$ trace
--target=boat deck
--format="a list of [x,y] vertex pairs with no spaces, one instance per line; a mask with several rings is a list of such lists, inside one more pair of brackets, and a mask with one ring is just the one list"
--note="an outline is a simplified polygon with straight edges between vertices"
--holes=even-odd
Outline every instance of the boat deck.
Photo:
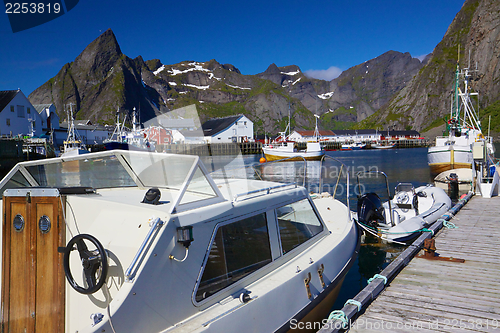
[[[349,332],[414,332],[500,332],[500,282],[497,278],[500,274],[500,257],[497,252],[500,245],[500,221],[497,216],[500,209],[500,196],[487,199],[475,195],[458,213],[452,221],[459,229],[442,229],[435,238],[436,252],[439,256],[464,259],[463,263],[450,261],[432,260],[416,257],[404,268],[383,292],[367,308],[353,323]],[[338,330],[324,328],[320,332],[333,332]]]

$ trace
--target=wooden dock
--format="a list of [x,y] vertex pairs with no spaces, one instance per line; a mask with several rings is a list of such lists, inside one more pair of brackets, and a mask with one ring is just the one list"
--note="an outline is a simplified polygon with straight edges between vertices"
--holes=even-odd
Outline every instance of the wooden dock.
[[[439,256],[464,259],[464,263],[438,260],[432,260],[415,257],[389,284],[355,321],[351,320],[351,332],[500,332],[500,254],[500,196],[487,199],[475,195],[451,220],[459,229],[442,229],[435,237],[436,252]],[[332,326],[323,328],[320,332],[335,332],[340,331]],[[378,278],[364,289],[369,289],[373,283],[383,284],[382,279]],[[349,304],[343,310],[352,310],[353,305]],[[354,305],[354,312],[358,311]]]

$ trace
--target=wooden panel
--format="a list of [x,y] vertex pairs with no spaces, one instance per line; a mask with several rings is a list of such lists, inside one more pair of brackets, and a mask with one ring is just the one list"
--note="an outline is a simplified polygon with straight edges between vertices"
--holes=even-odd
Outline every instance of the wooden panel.
[[[4,208],[5,216],[3,230],[2,305],[2,318],[3,332],[64,332],[64,301],[65,281],[61,255],[57,251],[57,246],[65,246],[64,225],[58,222],[62,220],[62,211],[59,197],[31,197],[31,203],[27,202],[25,197],[4,197]],[[44,215],[50,218],[51,228],[48,233],[42,233],[39,228],[39,218]],[[12,224],[14,218],[18,213],[25,218],[25,228],[21,231],[16,231]]]
[[[64,328],[63,322],[64,316],[64,303],[60,303],[60,294],[64,289],[64,282],[60,268],[62,267],[62,256],[57,251],[57,246],[63,246],[63,244],[59,244],[58,207],[59,198],[33,198],[32,207],[34,208],[33,221],[36,222],[36,229],[37,269],[36,276],[37,280],[36,291],[36,332],[62,332]],[[47,233],[43,233],[40,229],[39,224],[40,218],[44,215],[48,217],[51,223],[51,228]]]
[[[34,280],[35,258],[33,257],[34,251],[30,243],[31,235],[31,225],[29,219],[29,208],[26,204],[26,198],[6,198],[5,206],[7,207],[6,218],[4,222],[6,236],[9,240],[4,247],[4,259],[7,265],[8,269],[3,272],[3,278],[9,279],[5,283],[6,287],[3,291],[3,304],[7,306],[4,316],[3,321],[6,326],[6,332],[33,332],[34,328],[35,319],[32,315],[35,309],[34,300]],[[25,223],[24,229],[20,232],[15,230],[12,225],[14,217],[18,214],[24,217]]]

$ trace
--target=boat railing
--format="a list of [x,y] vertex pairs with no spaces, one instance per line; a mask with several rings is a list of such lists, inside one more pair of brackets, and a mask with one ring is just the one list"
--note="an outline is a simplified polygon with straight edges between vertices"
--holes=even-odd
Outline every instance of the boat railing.
[[391,198],[388,177],[384,172],[377,170],[369,170],[367,171],[360,171],[356,174],[357,178],[358,189],[358,193],[361,194],[361,192],[360,175],[369,174],[375,174],[384,176],[386,184],[388,199],[389,211],[390,212],[391,225],[394,225],[393,218],[391,203]]
[[243,193],[237,194],[234,196],[232,201],[233,203],[238,201],[238,199],[244,196],[249,196],[253,194],[260,194],[262,195],[271,193],[271,191],[281,189],[279,190],[284,190],[288,187],[293,187],[297,188],[297,183],[293,182],[295,183],[290,183],[278,185],[260,189],[249,191]]
[[350,212],[349,194],[350,180],[350,176],[349,169],[343,162],[338,159],[328,155],[323,155],[320,161],[321,161],[320,173],[319,180],[319,190],[320,192],[323,187],[323,164],[326,159],[334,161],[340,164],[341,167],[339,172],[338,175],[332,196],[335,198],[340,181],[342,175],[344,170],[345,170],[346,176],[346,203],[348,211]]
[[154,236],[164,223],[160,218],[155,218],[152,223],[149,231],[139,249],[125,273],[125,279],[129,282],[133,280],[137,271],[139,263],[143,260],[144,253],[149,247]]
[[[287,187],[297,187],[300,185],[296,182],[291,182],[254,190],[240,193],[234,195],[232,201],[233,203],[239,201],[241,197],[248,196],[254,194],[268,194],[275,190],[286,190]],[[264,166],[275,163],[287,161],[294,159],[296,160],[297,157],[290,157],[283,159],[261,163],[232,168],[230,169],[224,169],[225,172],[231,171],[252,169],[254,174],[256,175],[259,180],[266,180],[262,178],[262,171],[257,170],[257,168],[261,168]],[[305,183],[307,167],[307,161],[302,157],[298,157],[303,160],[304,164],[304,169],[303,176],[302,187],[305,187]],[[223,177],[227,178],[227,173],[225,173]],[[212,177],[215,178],[212,173]]]

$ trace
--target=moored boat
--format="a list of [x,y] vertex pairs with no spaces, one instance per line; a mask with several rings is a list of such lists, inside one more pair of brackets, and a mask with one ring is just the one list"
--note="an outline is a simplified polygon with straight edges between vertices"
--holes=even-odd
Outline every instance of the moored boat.
[[[423,229],[431,225],[451,208],[451,201],[449,197],[443,189],[430,185],[415,187],[410,183],[401,183],[396,186],[394,197],[390,199],[389,187],[386,179],[387,192],[389,200],[382,203],[380,197],[374,192],[365,193],[359,197],[357,207],[357,218],[366,231],[382,235],[382,239],[395,242],[405,242],[417,236]],[[378,173],[386,176],[384,173],[376,172]]]
[[441,188],[446,191],[450,190],[453,183],[456,183],[458,193],[464,193],[474,190],[473,182],[474,182],[473,172],[471,169],[463,168],[458,168],[445,171],[437,175],[434,179],[435,186]]
[[63,143],[63,153],[60,155],[63,157],[68,157],[80,155],[89,153],[82,139],[75,128],[72,109],[72,104],[70,104],[70,110],[68,114],[68,132],[67,139]]
[[395,144],[390,143],[386,144],[382,144],[376,143],[378,144],[373,144],[372,143],[371,148],[376,149],[391,149],[395,147]]
[[[457,62],[455,74],[454,94],[452,95],[452,99],[450,115],[447,125],[448,135],[436,137],[435,145],[428,148],[428,162],[432,176],[435,176],[445,171],[453,169],[466,168],[471,169],[473,161],[472,147],[475,142],[484,142],[489,155],[494,153],[494,148],[491,137],[484,137],[478,115],[471,97],[478,96],[478,92],[471,92],[469,84],[472,76],[471,71],[468,67],[461,71]],[[459,86],[463,83],[463,89]]]
[[55,332],[223,332],[234,326],[240,332],[287,332],[293,322],[325,318],[359,249],[359,234],[348,207],[328,194],[310,196],[305,188],[294,183],[284,184],[250,178],[213,178],[197,156],[126,151],[107,151],[66,158],[58,158],[18,163],[0,183],[3,203],[0,217],[3,221],[2,322],[6,331]]
[[123,123],[120,123],[119,113],[117,113],[117,121],[113,132],[110,138],[103,141],[105,150],[120,150],[143,151],[154,152],[156,148],[154,143],[148,139],[149,133],[146,131],[141,129],[140,125],[137,121],[135,107],[133,113],[132,126],[133,126],[131,131],[125,130],[124,123],[125,125],[126,115]]
[[306,149],[304,150],[299,150],[295,148],[295,142],[284,142],[280,143],[277,143],[264,146],[262,149],[265,156],[266,160],[270,161],[293,158],[289,160],[297,161],[305,159],[306,160],[320,160],[324,156],[325,152],[320,145],[320,142],[307,142]]

